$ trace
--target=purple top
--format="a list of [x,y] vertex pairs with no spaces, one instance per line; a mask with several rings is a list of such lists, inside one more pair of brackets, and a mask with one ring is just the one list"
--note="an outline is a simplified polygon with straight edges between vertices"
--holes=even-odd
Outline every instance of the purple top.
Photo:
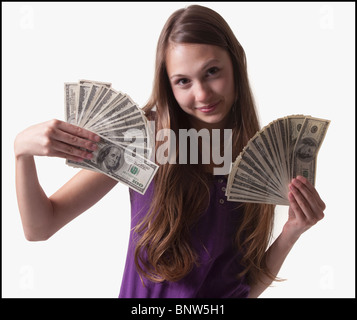
[[131,230],[128,250],[125,268],[123,276],[119,298],[223,298],[246,297],[249,292],[249,287],[244,278],[237,280],[237,275],[242,269],[240,263],[241,255],[234,245],[235,234],[242,212],[236,209],[238,203],[226,201],[225,190],[227,179],[223,176],[212,176],[213,182],[210,189],[210,204],[207,210],[200,219],[192,234],[192,244],[199,257],[199,266],[194,265],[192,271],[182,279],[176,282],[169,282],[155,283],[143,277],[145,284],[144,288],[135,266],[134,257],[135,243],[133,239],[133,227],[141,220],[148,210],[153,192],[153,181],[144,195],[131,190],[130,194],[131,206]]

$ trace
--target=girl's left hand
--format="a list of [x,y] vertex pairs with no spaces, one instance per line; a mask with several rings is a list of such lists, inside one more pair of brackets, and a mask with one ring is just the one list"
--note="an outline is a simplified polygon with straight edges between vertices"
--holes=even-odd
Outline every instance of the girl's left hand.
[[326,207],[325,203],[321,199],[314,186],[305,178],[301,176],[296,177],[298,178],[294,178],[289,186],[290,191],[288,196],[290,204],[288,220],[284,226],[283,232],[291,241],[295,242],[300,236],[304,232],[314,225],[324,217],[324,211]]

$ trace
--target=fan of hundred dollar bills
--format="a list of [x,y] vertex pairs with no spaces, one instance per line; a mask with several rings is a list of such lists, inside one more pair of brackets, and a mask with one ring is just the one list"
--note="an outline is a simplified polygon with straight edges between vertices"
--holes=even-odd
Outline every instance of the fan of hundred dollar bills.
[[151,149],[150,135],[147,124],[147,120],[142,110],[133,102],[129,96],[112,88],[110,83],[86,80],[81,80],[77,83],[65,83],[64,87],[65,99],[65,120],[70,123],[84,128],[99,135],[101,139],[98,143],[98,148],[93,154],[92,160],[84,159],[82,163],[69,160],[65,161],[68,165],[104,173],[114,179],[123,183],[142,194],[144,194],[159,166],[149,160]]
[[231,171],[228,178],[226,192],[227,200],[241,202],[262,203],[282,205],[289,205],[288,196],[289,191],[288,186],[292,179],[299,175],[306,177],[311,184],[315,185],[316,166],[317,154],[326,134],[330,121],[302,115],[294,115],[275,120],[254,135],[249,141],[243,150],[232,165]]

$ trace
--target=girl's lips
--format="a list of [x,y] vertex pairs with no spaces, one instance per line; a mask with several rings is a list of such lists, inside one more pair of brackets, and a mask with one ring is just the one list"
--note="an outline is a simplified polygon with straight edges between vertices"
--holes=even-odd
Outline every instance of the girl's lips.
[[213,104],[199,108],[196,108],[199,110],[204,113],[209,113],[214,111],[219,103],[221,103],[219,102],[221,101],[217,102]]

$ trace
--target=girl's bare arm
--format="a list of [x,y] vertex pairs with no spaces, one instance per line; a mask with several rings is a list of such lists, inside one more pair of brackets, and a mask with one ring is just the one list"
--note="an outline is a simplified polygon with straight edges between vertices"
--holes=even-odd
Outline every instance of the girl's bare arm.
[[[302,234],[324,217],[324,211],[326,207],[315,188],[309,182],[306,178],[299,176],[289,185],[290,190],[289,197],[290,204],[289,211],[289,217],[283,228],[282,232],[266,252],[266,263],[271,273],[276,276],[292,247]],[[252,286],[250,292],[249,297],[258,297],[272,282],[270,278],[262,274],[261,281],[260,282]]]
[[[103,174],[85,170],[81,171],[50,197],[46,195],[38,180],[35,163],[34,156],[47,156],[60,157],[80,161],[85,158],[91,158],[91,150],[95,150],[98,137],[94,133],[58,120],[52,120],[47,122],[33,126],[23,131],[15,138],[15,147],[16,189],[19,209],[25,235],[28,240],[46,240],[57,231],[70,221],[86,210],[102,198],[118,182]],[[85,148],[90,151],[84,151],[79,148]]]

